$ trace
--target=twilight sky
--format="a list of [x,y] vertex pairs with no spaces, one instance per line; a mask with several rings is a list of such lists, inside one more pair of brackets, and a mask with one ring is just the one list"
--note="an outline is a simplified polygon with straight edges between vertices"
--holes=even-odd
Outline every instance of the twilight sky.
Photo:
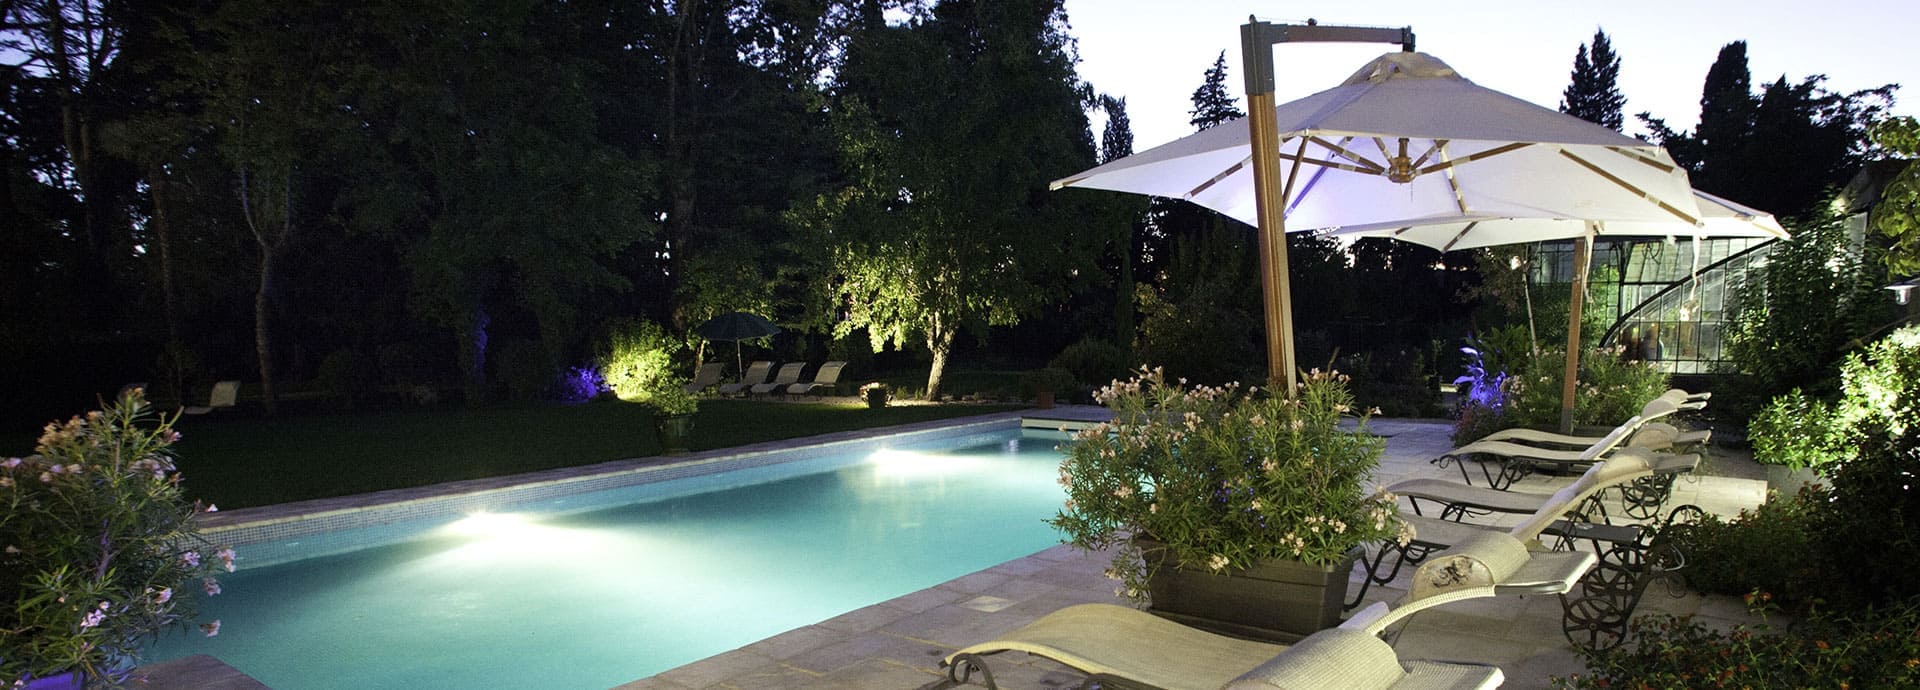
[[[1319,3],[1212,0],[1067,0],[1066,8],[1081,60],[1078,73],[1102,92],[1126,97],[1138,151],[1190,134],[1190,96],[1217,55],[1226,50],[1230,87],[1245,108],[1238,28],[1253,14],[1268,22],[1342,24],[1414,28],[1419,50],[1437,57],[1474,82],[1550,108],[1557,107],[1579,45],[1590,41],[1596,28],[1605,29],[1621,62],[1619,86],[1626,99],[1627,133],[1642,133],[1634,114],[1647,110],[1677,129],[1690,130],[1697,121],[1703,79],[1721,47],[1735,40],[1747,40],[1749,65],[1756,88],[1783,75],[1792,83],[1814,74],[1827,74],[1826,89],[1843,93],[1898,82],[1896,114],[1920,114],[1920,3],[1913,0],[1536,0],[1495,2],[1475,0],[1375,0]],[[1397,48],[1393,45],[1297,43],[1275,45],[1277,100],[1283,102],[1335,86],[1372,58]]]

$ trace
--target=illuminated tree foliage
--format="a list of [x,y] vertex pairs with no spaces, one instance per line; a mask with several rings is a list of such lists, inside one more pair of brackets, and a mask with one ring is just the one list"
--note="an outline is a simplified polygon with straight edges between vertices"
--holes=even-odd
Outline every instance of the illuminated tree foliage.
[[[1886,257],[1889,270],[1897,276],[1908,276],[1920,272],[1920,160],[1916,160],[1905,167],[1883,190],[1879,204],[1873,211],[1872,220],[1874,229],[1892,242]],[[1912,159],[1920,159],[1920,121],[1912,117],[1898,117],[1882,123],[1874,130],[1875,142],[1888,151]]]
[[844,184],[793,216],[820,243],[832,268],[819,284],[837,337],[865,327],[875,348],[921,341],[933,355],[926,393],[937,397],[955,338],[964,328],[1013,324],[1039,306],[1062,295],[1077,273],[1091,271],[1093,254],[1107,237],[1084,226],[1089,195],[1076,192],[1049,193],[1047,182],[1092,165],[1095,151],[1083,107],[1092,97],[1075,76],[1059,0],[980,1],[947,0],[899,25],[884,25],[874,16],[852,36],[831,107]]

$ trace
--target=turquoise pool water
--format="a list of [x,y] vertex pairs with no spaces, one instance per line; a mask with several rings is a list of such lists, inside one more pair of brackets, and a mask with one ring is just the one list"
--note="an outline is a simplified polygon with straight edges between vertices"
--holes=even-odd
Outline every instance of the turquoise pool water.
[[480,514],[401,543],[240,571],[222,580],[224,593],[206,601],[206,613],[224,621],[218,637],[168,635],[149,652],[149,662],[208,653],[275,688],[609,688],[1037,551],[1059,542],[1059,534],[1042,521],[1055,513],[1065,496],[1055,481],[1062,433],[1027,431],[968,437],[965,447],[882,450],[840,469],[566,515]]

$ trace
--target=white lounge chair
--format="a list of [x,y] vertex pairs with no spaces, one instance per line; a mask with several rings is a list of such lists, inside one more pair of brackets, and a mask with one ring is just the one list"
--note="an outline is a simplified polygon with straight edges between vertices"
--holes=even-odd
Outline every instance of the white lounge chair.
[[843,361],[830,361],[822,364],[816,372],[813,381],[793,384],[787,387],[786,394],[791,395],[800,395],[807,394],[819,389],[833,390],[837,389],[837,381],[842,370],[847,363]]
[[211,389],[207,406],[189,406],[182,410],[185,414],[194,415],[206,414],[218,409],[229,409],[235,406],[240,382],[236,380],[218,381]]
[[691,381],[683,386],[683,391],[690,394],[701,392],[718,384],[724,370],[724,363],[714,362],[701,365],[696,371],[695,375]]
[[1493,688],[1504,680],[1499,668],[1488,665],[1416,661],[1402,662],[1378,635],[1394,624],[1421,610],[1460,600],[1505,594],[1566,593],[1595,562],[1594,556],[1583,552],[1529,553],[1522,542],[1500,533],[1490,533],[1426,561],[1406,599],[1395,608],[1379,602],[1357,613],[1339,627],[1315,633],[1290,646],[1240,640],[1187,627],[1132,608],[1106,604],[1087,604],[1063,608],[994,640],[959,649],[942,662],[949,670],[948,686],[967,682],[978,671],[989,688],[996,687],[984,657],[1006,651],[1022,651],[1051,659],[1088,674],[1093,681],[1174,689],[1377,688]]
[[804,361],[782,365],[772,380],[766,383],[754,385],[748,390],[754,395],[766,395],[797,383],[803,371],[805,365]]
[[756,361],[748,365],[739,382],[723,384],[719,387],[719,392],[723,395],[732,395],[741,393],[756,385],[763,384],[766,380],[773,366],[772,361]]

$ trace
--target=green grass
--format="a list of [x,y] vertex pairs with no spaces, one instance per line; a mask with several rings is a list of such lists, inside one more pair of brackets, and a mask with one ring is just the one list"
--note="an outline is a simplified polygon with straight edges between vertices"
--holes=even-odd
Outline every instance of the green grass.
[[[604,402],[578,405],[534,404],[482,408],[446,407],[382,410],[377,412],[288,415],[273,418],[223,415],[183,418],[178,425],[184,439],[175,447],[187,494],[229,509],[513,474],[660,454],[649,409],[635,404]],[[1011,406],[907,406],[869,410],[863,406],[718,400],[704,402],[695,420],[693,444],[699,450],[1016,409]],[[26,454],[33,440],[9,438],[0,454]]]

